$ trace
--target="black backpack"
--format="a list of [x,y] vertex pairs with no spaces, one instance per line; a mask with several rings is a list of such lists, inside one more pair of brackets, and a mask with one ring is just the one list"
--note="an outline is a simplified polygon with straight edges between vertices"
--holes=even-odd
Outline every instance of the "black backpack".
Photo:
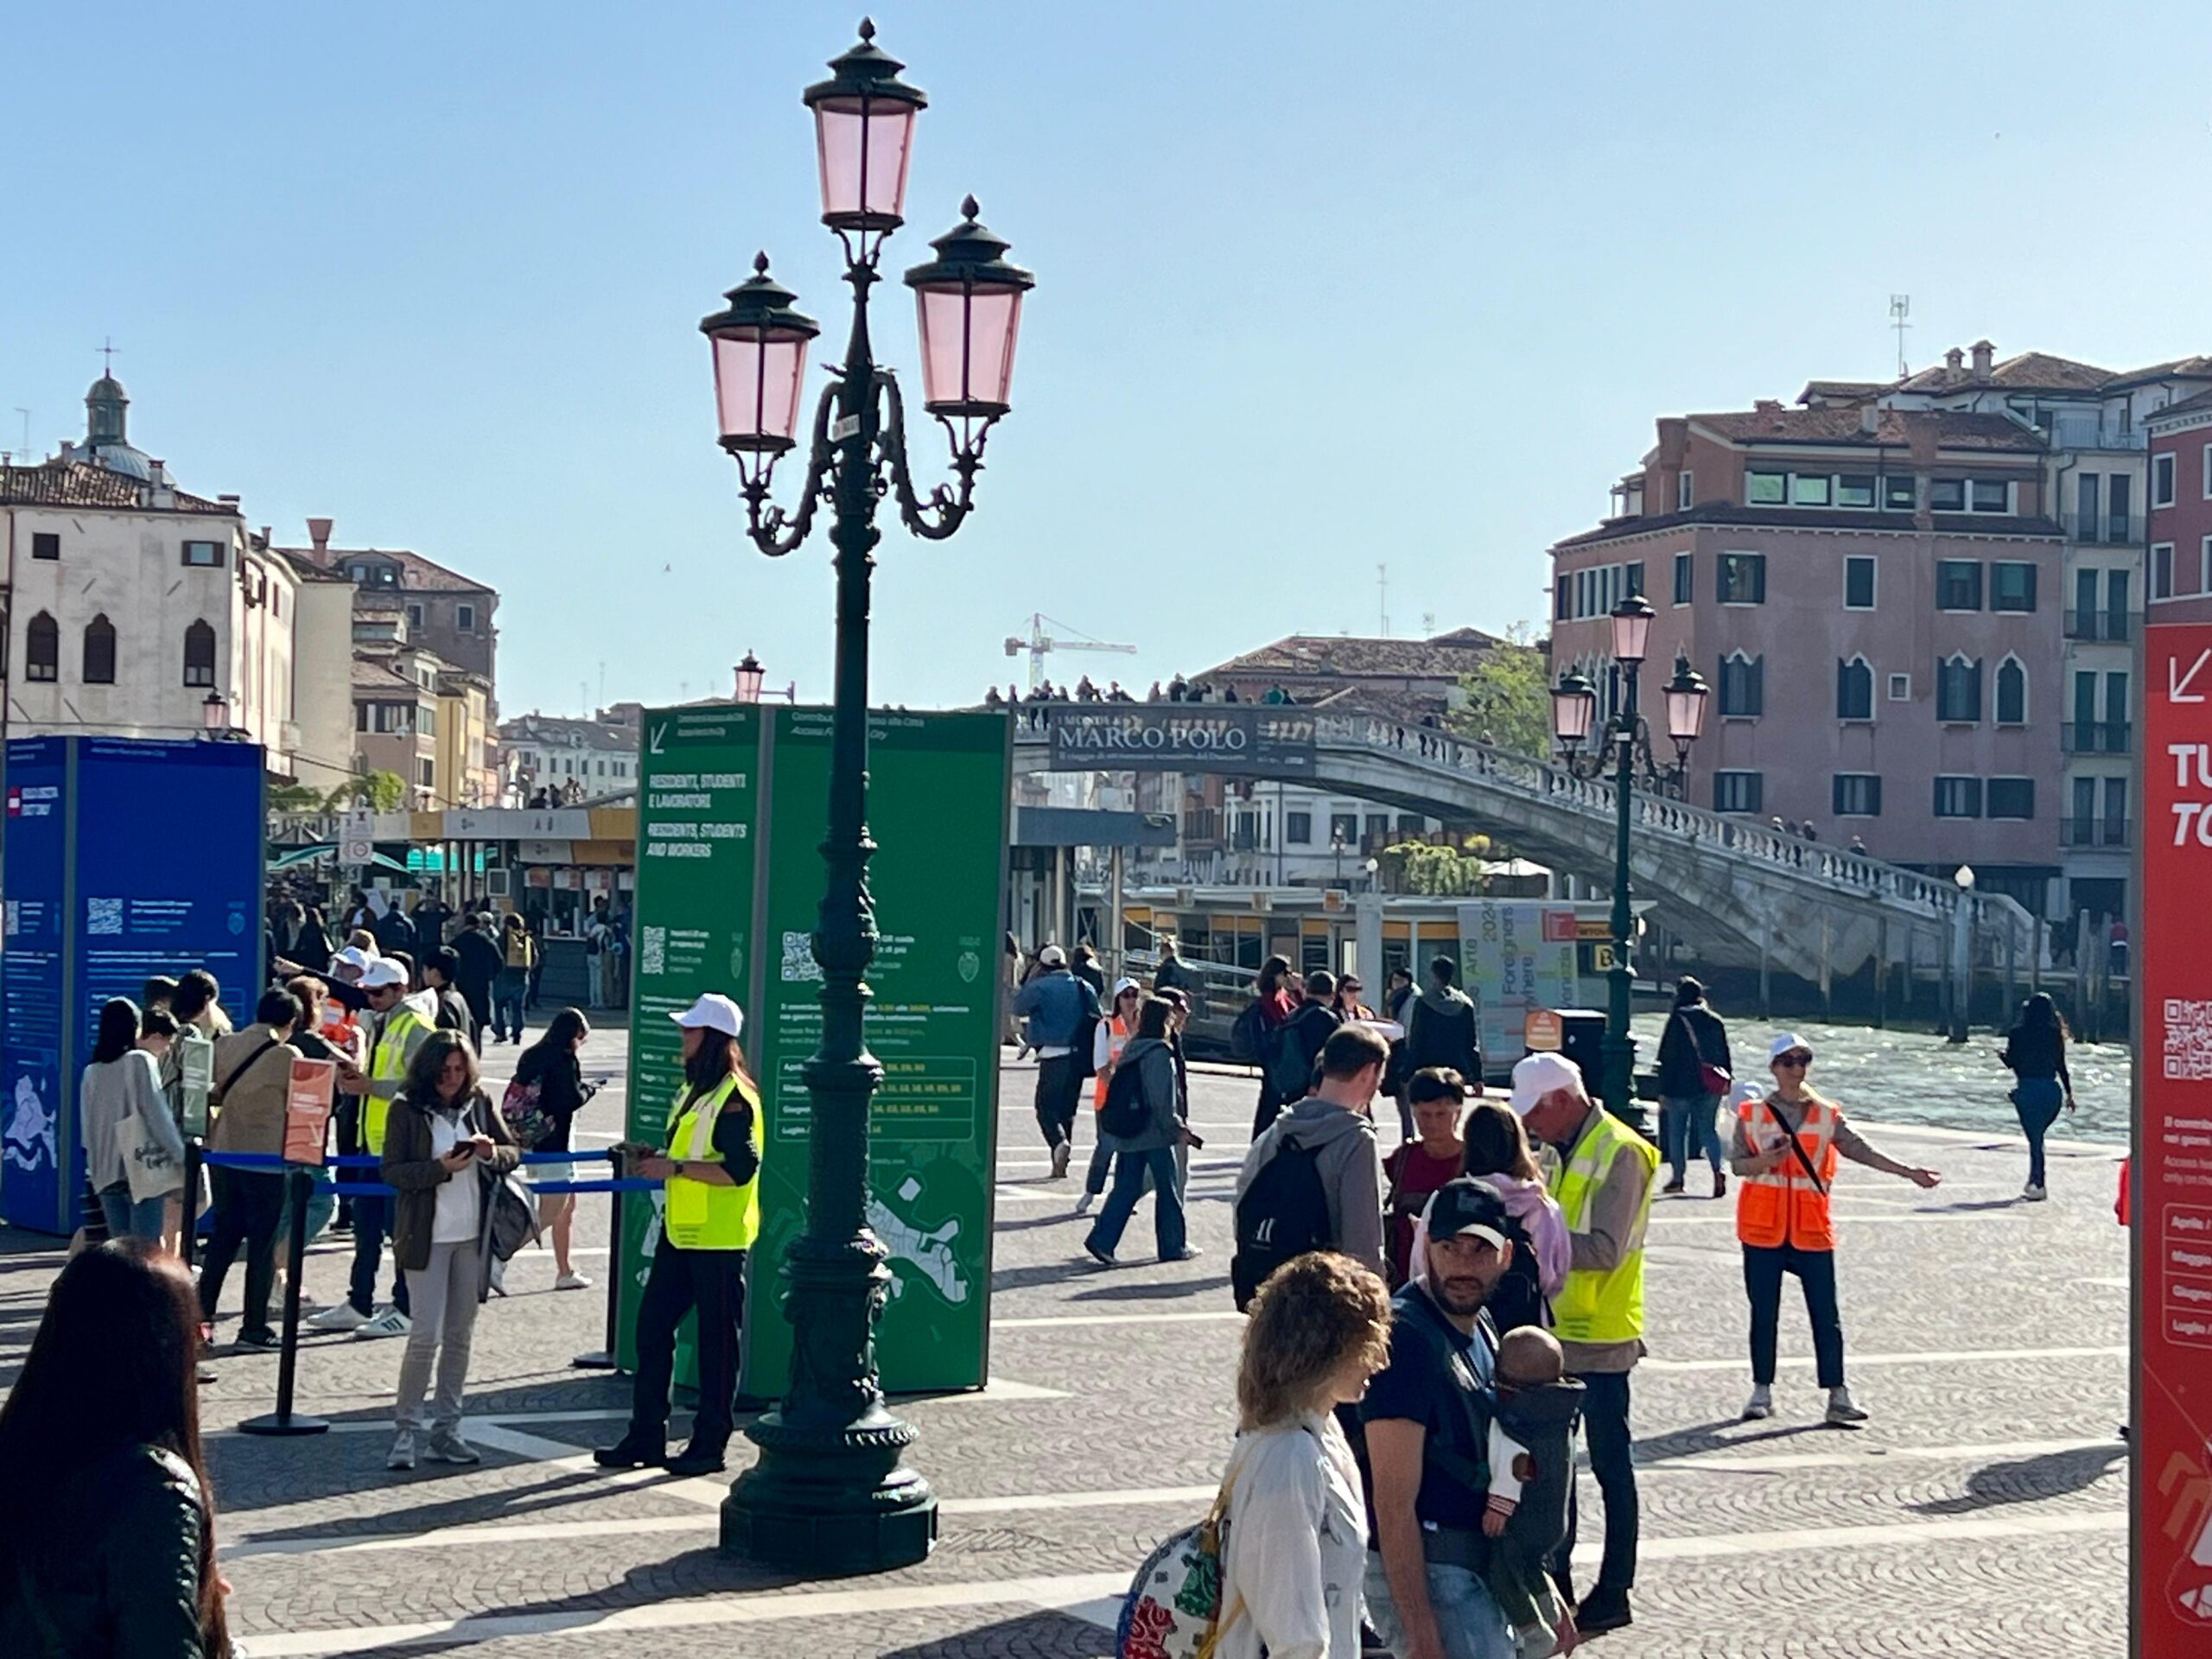
[[1231,1264],[1232,1287],[1237,1310],[1245,1311],[1257,1291],[1276,1268],[1300,1255],[1328,1248],[1332,1243],[1327,1197],[1317,1166],[1322,1143],[1300,1144],[1281,1135],[1273,1156],[1264,1164],[1236,1205],[1235,1220],[1236,1248]]
[[1513,1246],[1512,1262],[1493,1288],[1484,1305],[1499,1335],[1524,1325],[1548,1329],[1553,1322],[1550,1306],[1542,1291],[1535,1249],[1517,1219],[1508,1219],[1507,1235]]
[[1141,1090],[1139,1065],[1118,1066],[1110,1077],[1098,1117],[1098,1128],[1103,1134],[1120,1139],[1132,1139],[1142,1134],[1151,1123],[1151,1111]]
[[1249,1064],[1262,1062],[1268,1043],[1268,1031],[1261,1012],[1261,1002],[1255,997],[1235,1019],[1229,1037],[1231,1055],[1236,1060]]

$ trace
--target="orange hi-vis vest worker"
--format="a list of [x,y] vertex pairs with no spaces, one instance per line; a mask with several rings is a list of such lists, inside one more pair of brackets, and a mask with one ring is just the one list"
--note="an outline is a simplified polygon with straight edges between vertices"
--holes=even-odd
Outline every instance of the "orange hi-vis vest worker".
[[[1788,1244],[1806,1251],[1833,1252],[1835,1242],[1829,1197],[1838,1165],[1834,1137],[1840,1114],[1834,1107],[1809,1097],[1802,1105],[1803,1117],[1795,1139],[1804,1157],[1786,1154],[1774,1168],[1740,1180],[1736,1233],[1744,1245],[1771,1249]],[[1746,1101],[1738,1107],[1746,1146],[1763,1151],[1783,1147],[1783,1123],[1765,1097]]]
[[1094,1092],[1094,1110],[1103,1113],[1110,1077],[1110,1066],[1117,1061],[1130,1035],[1132,1027],[1118,1016],[1110,1016],[1105,1025],[1109,1038],[1108,1066],[1096,1069]]

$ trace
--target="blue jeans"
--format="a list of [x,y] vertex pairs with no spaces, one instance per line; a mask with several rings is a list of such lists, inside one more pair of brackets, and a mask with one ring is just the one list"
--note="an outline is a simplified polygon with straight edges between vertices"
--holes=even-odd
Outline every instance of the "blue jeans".
[[2046,1173],[2044,1137],[2063,1109],[2065,1091],[2056,1078],[2021,1079],[2011,1095],[2029,1146],[2030,1158],[2029,1184],[2040,1187],[2044,1185]]
[[159,1242],[163,1236],[166,1195],[133,1201],[126,1182],[100,1192],[98,1196],[111,1238],[133,1237]]
[[[375,1312],[375,1291],[385,1242],[392,1224],[393,1198],[386,1195],[357,1195],[353,1205],[353,1252],[348,1300],[358,1312],[366,1314]],[[410,1311],[410,1299],[404,1277],[395,1263],[392,1303],[403,1314]],[[357,1173],[373,1180],[376,1172],[366,1169]]]
[[[1515,1659],[1516,1646],[1511,1630],[1480,1576],[1470,1568],[1430,1562],[1426,1567],[1427,1592],[1446,1659]],[[1370,1550],[1363,1588],[1370,1619],[1384,1642],[1400,1655],[1408,1651],[1407,1637],[1397,1612],[1380,1552]]]
[[502,971],[495,980],[493,989],[491,1025],[495,1036],[518,1040],[524,1028],[524,1004],[528,982],[526,976],[518,970]]
[[1717,1127],[1717,1096],[1700,1095],[1689,1096],[1669,1096],[1662,1099],[1659,1123],[1661,1151],[1670,1166],[1670,1185],[1683,1183],[1688,1158],[1695,1149],[1701,1127],[1703,1154],[1716,1177],[1723,1169],[1723,1149]]
[[1141,1192],[1147,1171],[1153,1177],[1155,1206],[1155,1230],[1158,1255],[1162,1261],[1179,1257],[1185,1247],[1185,1216],[1177,1179],[1174,1148],[1163,1147],[1141,1152],[1121,1151],[1116,1157],[1112,1185],[1087,1243],[1089,1248],[1110,1255],[1116,1249]]

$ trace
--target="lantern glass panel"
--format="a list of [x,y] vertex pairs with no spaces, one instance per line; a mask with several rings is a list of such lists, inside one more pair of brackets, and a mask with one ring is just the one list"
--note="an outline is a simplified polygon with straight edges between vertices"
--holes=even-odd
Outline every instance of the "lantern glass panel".
[[776,448],[788,446],[797,429],[808,344],[804,336],[745,329],[713,336],[717,401],[721,432],[725,438],[767,442]]
[[1022,290],[1012,287],[982,286],[968,290],[954,288],[919,289],[917,295],[925,403],[932,408],[950,404],[982,404],[1003,410],[1010,403],[1010,385],[1019,330]]
[[894,99],[825,98],[814,105],[823,218],[832,223],[862,214],[896,224],[903,215],[917,106]]

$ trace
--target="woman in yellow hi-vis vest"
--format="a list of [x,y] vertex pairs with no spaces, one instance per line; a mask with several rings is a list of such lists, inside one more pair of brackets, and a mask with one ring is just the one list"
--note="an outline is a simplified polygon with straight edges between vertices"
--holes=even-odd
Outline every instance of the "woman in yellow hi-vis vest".
[[1850,1128],[1839,1109],[1813,1090],[1807,1081],[1813,1050],[1793,1032],[1776,1037],[1770,1047],[1773,1094],[1749,1084],[1737,1089],[1730,1164],[1739,1179],[1737,1227],[1751,1311],[1750,1339],[1754,1388],[1742,1417],[1751,1421],[1771,1417],[1781,1289],[1784,1274],[1796,1274],[1802,1287],[1815,1350],[1818,1385],[1827,1392],[1826,1421],[1833,1427],[1853,1427],[1868,1417],[1853,1401],[1844,1378],[1844,1349],[1834,1270],[1835,1236],[1829,1199],[1840,1156],[1931,1189],[1941,1179],[1933,1170],[1904,1165],[1876,1151]]
[[[619,1443],[594,1454],[601,1467],[619,1468],[664,1465],[673,1473],[698,1476],[723,1470],[738,1374],[747,1255],[760,1230],[759,1177],[763,1133],[760,1097],[739,1045],[744,1017],[732,999],[710,992],[674,1019],[683,1029],[683,1087],[673,1104],[664,1148],[626,1147],[629,1174],[665,1183],[662,1229],[636,1319],[637,1366],[631,1424]],[[696,1308],[700,1399],[687,1449],[671,1459],[665,1446],[677,1327]]]

